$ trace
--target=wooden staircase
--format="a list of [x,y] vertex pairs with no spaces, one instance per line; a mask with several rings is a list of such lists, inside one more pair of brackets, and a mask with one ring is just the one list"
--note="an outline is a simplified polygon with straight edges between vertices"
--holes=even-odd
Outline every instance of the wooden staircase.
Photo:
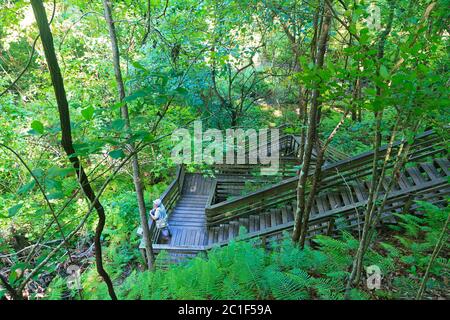
[[[176,178],[161,197],[169,213],[169,224],[173,233],[169,242],[165,242],[154,225],[150,223],[155,252],[167,251],[166,257],[162,264],[182,261],[201,252],[205,253],[213,247],[226,245],[232,240],[238,238],[244,240],[255,238],[264,246],[280,239],[285,231],[291,232],[294,224],[294,214],[296,206],[296,191],[297,177],[288,178],[276,184],[267,186],[257,191],[229,200],[217,202],[218,179],[204,177],[199,173],[186,173],[181,166],[177,172]],[[334,235],[339,230],[358,230],[363,224],[363,213],[368,197],[373,152],[367,152],[358,156],[342,160],[336,158],[323,166],[323,178],[319,192],[314,202],[308,227],[308,238],[318,234]],[[417,208],[413,200],[422,200],[445,206],[450,192],[448,181],[450,169],[445,142],[432,132],[428,132],[417,137],[410,149],[408,156],[411,163],[405,168],[389,194],[379,223],[395,223],[393,213],[414,212]],[[392,177],[387,176],[384,185],[385,189]],[[381,157],[386,152],[387,147],[380,148]],[[383,189],[379,199],[384,196]],[[246,231],[240,234],[242,228]]]
[[[416,166],[407,168],[389,194],[382,218],[380,223],[395,223],[393,213],[401,213],[409,200],[424,200],[440,205],[445,205],[446,197],[450,192],[450,187],[447,181],[449,175],[450,163],[446,158],[421,163]],[[364,208],[367,202],[370,187],[366,181],[359,181],[344,188],[326,190],[317,196],[312,210],[309,225],[309,237],[319,234],[335,234],[337,230],[350,229],[356,229],[362,225]],[[227,221],[208,228],[208,245],[225,244],[238,236],[240,227],[244,227],[247,231],[243,238],[250,238],[265,236],[267,241],[276,240],[281,236],[283,231],[291,231],[294,224],[294,216],[296,201],[292,199],[287,201],[280,206],[260,211],[256,213],[228,219]],[[413,203],[409,210],[414,211],[417,207]],[[385,194],[381,193],[380,198]]]
[[200,174],[186,174],[181,195],[169,217],[169,224],[172,235],[168,244],[172,246],[203,246],[207,241],[205,208],[213,183],[213,179],[209,178],[205,178]]

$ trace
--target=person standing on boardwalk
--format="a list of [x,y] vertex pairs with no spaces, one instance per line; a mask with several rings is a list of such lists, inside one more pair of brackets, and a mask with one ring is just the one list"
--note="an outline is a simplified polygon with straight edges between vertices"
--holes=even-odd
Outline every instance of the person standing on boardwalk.
[[156,226],[160,231],[161,229],[162,236],[167,238],[171,236],[171,234],[167,219],[167,212],[165,208],[160,199],[157,199],[153,201],[153,208],[150,212],[150,216],[152,220],[156,222]]

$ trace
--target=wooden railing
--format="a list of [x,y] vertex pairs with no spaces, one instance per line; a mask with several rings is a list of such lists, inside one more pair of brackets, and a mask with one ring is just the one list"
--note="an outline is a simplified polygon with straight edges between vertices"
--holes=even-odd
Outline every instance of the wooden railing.
[[[296,171],[299,164],[297,154],[300,145],[293,135],[288,134],[280,137],[277,141],[277,147],[279,154],[279,161],[277,171],[272,175],[260,175],[261,170],[265,168],[270,168],[272,164],[268,164],[264,165],[260,163],[254,164],[249,163],[249,155],[253,154],[257,155],[258,149],[258,144],[247,145],[245,151],[245,157],[246,163],[242,164],[225,164],[225,157],[224,164],[215,164],[213,168],[218,181],[217,181],[214,198],[214,202],[212,204],[223,201],[229,198],[242,195],[245,191],[247,181],[250,185],[266,185],[273,184],[282,179],[288,178],[296,175]],[[271,152],[272,143],[268,141],[267,152]]]
[[206,207],[208,207],[212,206],[215,202],[216,195],[217,183],[217,179],[215,179],[212,186],[209,196],[206,203]]
[[[445,177],[436,178],[417,186],[413,186],[407,190],[401,190],[393,191],[389,194],[382,213],[380,222],[387,222],[391,221],[393,213],[400,213],[406,211],[413,212],[419,209],[419,205],[411,200],[419,200],[428,202],[439,206],[444,205],[449,201],[447,197],[450,193],[450,187]],[[335,235],[338,230],[354,230],[360,228],[364,222],[364,208],[367,203],[367,198],[335,209],[329,210],[323,213],[317,213],[311,216],[308,226],[307,240],[318,234]],[[254,244],[269,248],[272,242],[277,242],[283,239],[284,232],[290,232],[295,222],[291,221],[286,223],[277,225],[255,232],[249,232],[232,239],[238,241],[247,241],[251,239],[258,239]],[[231,240],[226,240],[221,242],[200,246],[185,246],[175,247],[168,245],[155,245],[156,251],[167,250],[172,254],[181,255],[194,255],[200,252],[206,253],[214,247],[227,246]],[[168,257],[176,261],[178,257]],[[447,175],[450,174],[444,169]]]
[[[293,177],[282,182],[265,188],[256,192],[227,201],[216,204],[210,205],[206,207],[206,217],[208,226],[217,225],[231,219],[247,216],[266,209],[275,207],[280,204],[296,198],[296,186],[298,181],[298,177]],[[326,165],[322,169],[322,181],[319,191],[325,188],[342,185],[363,177],[370,176],[374,152],[370,151],[349,159]],[[417,136],[410,148],[408,155],[409,161],[415,161],[446,152],[445,141],[431,131],[428,131],[418,136]],[[387,146],[380,147],[380,160],[386,154]],[[397,142],[393,146],[394,150],[401,144]],[[393,150],[393,156],[397,151]]]
[[[335,210],[330,210],[323,214],[318,214],[311,217],[308,224],[308,232],[306,238],[309,239],[318,234],[334,235],[337,230],[350,230],[360,228],[364,221],[364,208],[367,204],[367,200],[353,203],[347,206],[339,208]],[[441,179],[437,182],[435,181],[411,188],[408,192],[400,191],[392,192],[389,196],[387,200],[382,213],[380,222],[392,217],[392,213],[396,212],[398,213],[403,211],[407,203],[412,199],[424,201],[438,205],[445,205],[447,202],[446,196],[450,193],[450,189],[446,179]],[[274,226],[257,232],[247,233],[235,239],[245,241],[256,238],[260,238],[260,245],[265,246],[267,245],[266,241],[275,241],[270,237],[276,237],[280,238],[284,232],[291,232],[294,222],[292,221],[287,223]],[[216,246],[225,246],[230,242],[228,240],[222,242],[207,246],[202,250],[208,250]],[[414,211],[418,209],[419,205],[412,201],[408,211]]]
[[[168,216],[170,215],[180,196],[182,191],[184,181],[185,173],[185,166],[181,165],[177,167],[177,171],[175,179],[171,183],[161,196],[160,199],[167,211]],[[157,243],[160,235],[160,231],[156,228],[156,224],[150,218],[149,223],[150,233],[152,236],[152,242]]]

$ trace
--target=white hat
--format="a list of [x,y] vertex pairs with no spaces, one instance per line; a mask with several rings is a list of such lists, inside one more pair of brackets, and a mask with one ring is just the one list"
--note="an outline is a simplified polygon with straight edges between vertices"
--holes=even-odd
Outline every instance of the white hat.
[[160,206],[161,202],[161,200],[159,199],[157,199],[153,201],[153,204],[157,206]]

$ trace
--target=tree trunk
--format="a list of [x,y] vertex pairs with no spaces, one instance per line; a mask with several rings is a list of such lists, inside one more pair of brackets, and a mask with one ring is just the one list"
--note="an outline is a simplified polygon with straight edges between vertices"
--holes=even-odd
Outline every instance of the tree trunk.
[[31,3],[38,26],[41,39],[57,102],[62,136],[62,146],[66,153],[75,170],[82,189],[89,202],[94,205],[96,211],[98,216],[98,223],[96,228],[94,241],[95,249],[95,256],[97,271],[106,283],[111,300],[118,300],[111,280],[103,265],[102,257],[101,236],[105,223],[105,214],[103,206],[98,199],[96,201],[96,196],[91,186],[88,178],[84,170],[78,157],[74,156],[75,150],[73,146],[70,119],[69,107],[62,77],[55,53],[52,34],[48,24],[48,20],[42,0],[32,0]]
[[416,296],[416,300],[421,300],[424,292],[431,268],[434,262],[438,256],[442,248],[446,243],[448,230],[448,226],[450,219],[450,215],[448,215],[439,238],[434,249],[427,267],[419,289]]
[[[361,277],[363,261],[366,250],[368,246],[367,242],[369,234],[376,199],[378,195],[378,187],[384,178],[379,175],[378,161],[379,155],[379,150],[381,146],[381,126],[383,114],[383,110],[379,111],[375,111],[376,126],[374,148],[374,156],[372,164],[372,178],[370,190],[365,212],[364,215],[365,216],[361,240],[353,262],[352,269],[346,288],[346,296],[348,296],[352,285],[358,283]],[[381,35],[378,45],[378,50],[377,54],[378,66],[377,75],[380,75],[381,60],[384,56],[384,51],[387,38],[391,31],[394,16],[395,0],[391,0],[389,4],[390,6],[390,10],[387,24],[385,29]],[[381,96],[382,89],[377,84],[376,88],[377,96]]]
[[[305,192],[309,171],[314,143],[317,136],[317,129],[318,125],[317,120],[321,102],[320,101],[320,89],[318,88],[319,84],[317,86],[312,92],[311,105],[309,116],[308,127],[302,166],[300,172],[297,187],[297,203],[295,215],[294,232],[293,230],[292,239],[294,242],[298,242],[300,237],[304,215],[309,213],[305,212]],[[324,11],[324,17],[322,23],[318,46],[318,50],[316,64],[319,69],[323,67],[326,50],[328,39],[328,35],[331,22],[331,12],[327,6]]]
[[[134,183],[139,210],[141,223],[141,227],[143,231],[143,238],[145,245],[145,250],[148,269],[153,269],[154,263],[154,256],[152,248],[151,237],[147,219],[143,188],[140,176],[140,170],[137,152],[132,158],[133,181]],[[115,27],[112,15],[112,8],[110,0],[104,0],[104,11],[105,19],[108,25],[112,52],[114,69],[119,95],[119,100],[122,101],[125,97],[125,90],[120,65],[120,58]],[[128,132],[131,128],[128,107],[125,102],[121,107],[121,115],[125,122],[125,127]],[[131,153],[135,152],[135,147],[133,143],[129,143],[127,147]]]
[[316,166],[315,168],[311,189],[306,202],[305,214],[303,215],[303,219],[301,223],[301,230],[299,244],[303,248],[305,244],[307,234],[310,215],[315,198],[320,186],[321,181],[322,167],[324,160],[325,153],[330,143],[342,125],[345,121],[349,111],[345,111],[341,119],[334,129],[330,134],[324,144],[322,148],[318,149],[317,154]]

